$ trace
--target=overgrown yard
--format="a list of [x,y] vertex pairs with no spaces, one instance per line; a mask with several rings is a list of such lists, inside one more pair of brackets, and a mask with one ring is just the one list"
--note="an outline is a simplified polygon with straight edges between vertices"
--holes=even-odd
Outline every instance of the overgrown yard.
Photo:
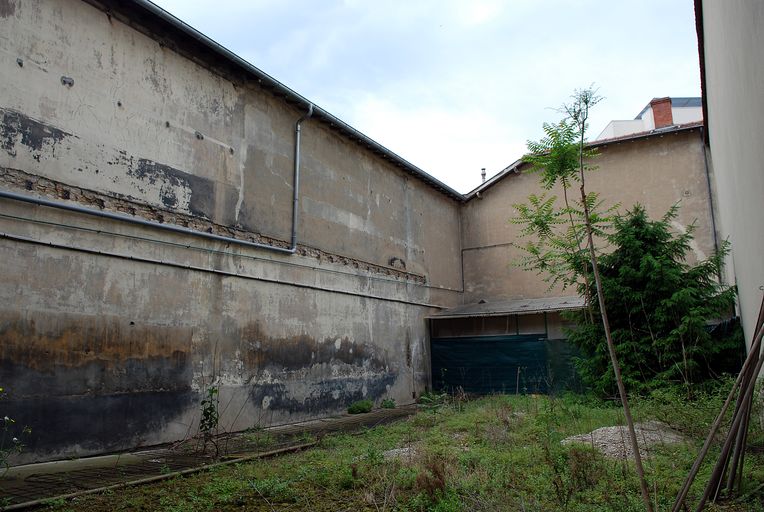
[[[114,511],[131,510],[169,511],[310,510],[319,511],[362,510],[453,511],[482,510],[505,511],[644,511],[632,462],[606,457],[586,444],[560,444],[564,438],[624,422],[619,406],[574,395],[559,397],[499,395],[468,401],[431,397],[418,415],[397,423],[350,434],[326,436],[315,449],[273,459],[222,467],[195,475],[50,505],[48,511]],[[723,399],[724,390],[689,403],[670,392],[633,402],[637,421],[659,420],[687,438],[685,443],[659,444],[648,449],[646,471],[657,510],[668,510]],[[731,511],[763,510],[761,486],[764,481],[764,439],[757,412],[754,417],[745,469],[743,498],[707,509]],[[718,449],[717,445],[701,471],[689,497],[690,510],[700,494]]]

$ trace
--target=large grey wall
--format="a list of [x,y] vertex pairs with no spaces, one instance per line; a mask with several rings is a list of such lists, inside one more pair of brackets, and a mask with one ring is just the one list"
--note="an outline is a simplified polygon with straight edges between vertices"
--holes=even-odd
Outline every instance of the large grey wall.
[[723,235],[731,241],[732,249],[728,274],[738,288],[740,312],[748,344],[753,337],[764,285],[764,265],[761,258],[764,253],[764,233],[761,227],[761,205],[764,198],[764,146],[761,141],[764,130],[764,98],[761,93],[764,80],[764,4],[757,0],[733,0],[723,2],[718,1],[702,1],[705,68],[705,93],[708,111],[707,122]]
[[[195,432],[201,392],[213,381],[221,386],[221,428],[229,430],[315,418],[342,411],[353,399],[391,397],[404,404],[424,390],[429,378],[425,317],[436,306],[451,306],[459,302],[460,274],[459,204],[324,124],[309,119],[303,125],[303,155],[298,254],[290,256],[9,200],[0,200],[0,384],[9,393],[2,410],[33,430],[23,461],[102,452],[179,439]],[[277,243],[290,240],[294,122],[305,113],[246,79],[216,72],[80,0],[38,1],[0,0],[0,189],[241,238]],[[62,85],[61,76],[73,79],[73,86]]]

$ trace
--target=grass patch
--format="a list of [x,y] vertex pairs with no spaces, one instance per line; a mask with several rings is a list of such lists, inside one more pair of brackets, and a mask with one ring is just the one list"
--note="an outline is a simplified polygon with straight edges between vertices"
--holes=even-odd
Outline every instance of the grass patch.
[[[338,434],[324,437],[316,448],[271,459],[230,466],[166,482],[50,505],[49,510],[60,512],[69,509],[110,512],[126,510],[179,511],[363,510],[434,511],[611,511],[626,512],[644,510],[632,462],[608,459],[591,447],[583,445],[561,445],[565,437],[624,422],[619,405],[577,396],[492,396],[472,401],[454,400],[439,395],[428,399],[427,408],[406,420],[352,434]],[[644,464],[657,510],[668,510],[693,461],[723,391],[690,403],[671,396],[657,396],[634,401],[636,420],[660,419],[687,436],[688,443],[653,448]],[[740,502],[709,506],[708,510],[739,511],[764,511],[760,486],[764,479],[764,449],[764,436],[758,421],[752,421],[751,442],[753,446],[746,458],[744,493],[751,493]],[[719,447],[715,445],[688,497],[691,510],[699,497]]]

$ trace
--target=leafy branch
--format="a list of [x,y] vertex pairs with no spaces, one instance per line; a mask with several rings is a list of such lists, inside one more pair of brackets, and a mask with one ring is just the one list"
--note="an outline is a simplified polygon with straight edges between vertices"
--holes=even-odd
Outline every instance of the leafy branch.
[[[560,123],[543,125],[545,135],[539,142],[529,142],[528,147],[531,154],[524,159],[532,164],[531,171],[540,173],[540,184],[546,191],[556,187],[562,187],[564,207],[559,210],[554,209],[555,197],[531,196],[527,205],[514,205],[519,216],[512,221],[523,226],[522,233],[527,237],[533,236],[534,240],[521,247],[525,254],[520,266],[544,274],[551,285],[576,286],[588,306],[590,320],[593,324],[592,302],[597,301],[611,363],[623,408],[646,512],[653,512],[626,391],[610,328],[601,277],[598,266],[596,238],[606,238],[614,208],[602,209],[602,204],[597,195],[586,192],[586,173],[594,168],[587,163],[595,156],[594,150],[586,146],[586,135],[591,109],[603,99],[591,88],[574,91],[571,102],[562,106],[560,110],[565,116]],[[568,195],[576,183],[579,187],[580,199],[573,202]],[[594,288],[590,283],[587,265],[591,266]],[[567,218],[567,225],[562,229],[560,219]]]

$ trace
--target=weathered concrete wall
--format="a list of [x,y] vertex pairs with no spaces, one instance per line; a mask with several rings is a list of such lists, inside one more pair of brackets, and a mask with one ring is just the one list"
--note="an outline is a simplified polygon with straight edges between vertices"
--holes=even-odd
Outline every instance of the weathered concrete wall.
[[[424,318],[434,305],[451,306],[459,302],[460,274],[459,204],[315,120],[304,122],[298,255],[290,256],[0,199],[0,283],[0,383],[10,394],[2,409],[33,430],[23,461],[96,453],[173,440],[195,433],[201,392],[213,381],[221,385],[221,428],[228,430],[301,420],[336,413],[360,397],[391,397],[404,404],[426,387],[429,377]],[[0,188],[247,239],[289,242],[295,122],[304,113],[248,81],[222,77],[80,0],[49,2],[0,0]]]
[[[599,155],[594,162],[599,168],[587,176],[587,191],[599,192],[606,205],[621,204],[620,211],[624,212],[636,203],[641,203],[652,217],[661,217],[675,202],[682,202],[675,228],[682,231],[694,222],[696,226],[693,258],[705,258],[713,253],[714,243],[708,185],[705,170],[703,142],[697,129],[599,147]],[[527,195],[542,193],[538,175],[522,172],[507,177],[482,193],[482,198],[473,198],[463,209],[463,231],[465,294],[465,303],[496,298],[533,298],[576,294],[574,290],[548,289],[548,284],[532,272],[525,271],[513,264],[521,258],[523,252],[509,244],[513,242],[523,244],[519,237],[520,227],[508,221],[516,215],[512,204],[527,202]],[[561,190],[547,192],[562,200]]]
[[738,286],[740,312],[747,344],[753,339],[764,284],[764,266],[761,261],[764,250],[764,234],[761,228],[761,203],[764,196],[764,146],[761,142],[764,113],[764,99],[761,92],[761,85],[764,80],[764,4],[754,0],[737,0],[729,2],[716,2],[702,1],[705,63],[705,89],[708,111],[708,126],[715,181],[720,211],[722,234],[731,241],[732,250],[728,268],[730,281]]

